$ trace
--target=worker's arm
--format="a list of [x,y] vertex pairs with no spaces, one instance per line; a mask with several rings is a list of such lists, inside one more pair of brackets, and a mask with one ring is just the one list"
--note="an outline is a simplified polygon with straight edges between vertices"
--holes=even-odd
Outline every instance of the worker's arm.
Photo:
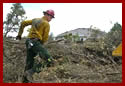
[[18,35],[19,36],[21,37],[25,27],[29,25],[32,25],[32,20],[25,20],[27,21],[23,21],[21,24]]

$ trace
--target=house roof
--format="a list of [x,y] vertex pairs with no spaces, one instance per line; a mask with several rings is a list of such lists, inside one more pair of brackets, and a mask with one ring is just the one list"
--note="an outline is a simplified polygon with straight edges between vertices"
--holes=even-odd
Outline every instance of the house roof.
[[[70,33],[73,35],[79,35],[80,37],[87,36],[85,37],[90,37],[93,32],[97,30],[89,28],[88,28],[79,28],[72,30],[64,32],[64,33],[58,35],[57,37],[61,37],[67,34],[71,34]],[[102,31],[99,30],[99,33],[97,35],[98,38],[103,37],[106,33]]]
[[58,35],[59,36],[64,36],[64,35],[72,33],[72,35],[77,35],[78,34],[80,36],[88,36],[91,32],[90,33],[90,28],[79,28],[69,31],[63,33]]

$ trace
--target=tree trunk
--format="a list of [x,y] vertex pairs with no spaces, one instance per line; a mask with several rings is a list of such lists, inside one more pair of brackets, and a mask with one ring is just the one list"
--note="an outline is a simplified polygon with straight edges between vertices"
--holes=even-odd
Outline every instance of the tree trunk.
[[7,34],[12,30],[10,29],[6,31],[4,37],[7,37]]
[[9,31],[7,31],[4,36],[5,37],[7,37],[7,35]]

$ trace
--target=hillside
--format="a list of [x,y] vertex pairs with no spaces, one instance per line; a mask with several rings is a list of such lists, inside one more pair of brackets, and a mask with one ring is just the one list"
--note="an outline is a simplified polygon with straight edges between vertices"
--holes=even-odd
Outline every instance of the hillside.
[[[33,75],[34,83],[121,83],[122,81],[122,68],[121,57],[116,57],[111,56],[111,54],[105,54],[105,52],[99,47],[97,42],[93,42],[94,47],[89,46],[90,42],[89,44],[87,40],[84,44],[68,43],[62,44],[58,42],[47,44],[45,46],[49,51],[55,60],[53,65],[50,67],[41,68],[41,72],[40,73],[36,73]],[[25,42],[25,39],[20,41],[11,40],[11,39],[4,38],[3,41],[3,81],[6,83],[20,83],[22,82],[22,78],[24,71],[26,54],[26,50],[24,42]],[[36,61],[43,62],[39,57],[40,56],[36,56],[35,59]]]

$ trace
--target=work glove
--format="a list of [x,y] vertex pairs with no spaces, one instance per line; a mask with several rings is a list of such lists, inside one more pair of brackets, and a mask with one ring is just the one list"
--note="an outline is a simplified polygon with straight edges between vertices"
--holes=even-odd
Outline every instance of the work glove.
[[21,36],[16,36],[16,40],[21,40]]
[[47,61],[47,67],[49,67],[53,65],[54,63],[54,61],[52,57],[50,58],[48,58]]

